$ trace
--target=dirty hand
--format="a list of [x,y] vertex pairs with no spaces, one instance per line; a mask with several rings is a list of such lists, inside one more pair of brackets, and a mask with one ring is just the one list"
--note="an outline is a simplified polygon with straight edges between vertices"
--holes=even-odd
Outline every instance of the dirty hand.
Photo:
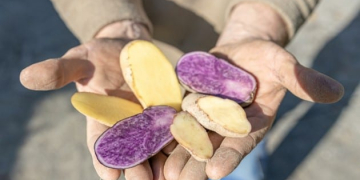
[[[252,74],[257,79],[257,93],[253,102],[250,106],[245,108],[248,119],[252,126],[252,131],[246,138],[235,138],[223,137],[213,132],[208,132],[215,150],[213,157],[207,162],[200,162],[195,160],[185,149],[178,145],[166,161],[164,172],[167,180],[204,180],[208,177],[212,179],[219,179],[224,177],[231,173],[248,153],[259,143],[271,126],[273,122],[278,108],[287,90],[288,90],[296,96],[304,100],[321,103],[332,103],[337,101],[343,96],[344,90],[342,85],[329,77],[314,70],[300,65],[294,56],[293,56],[282,47],[286,41],[286,34],[278,34],[287,31],[279,29],[285,27],[278,15],[269,8],[261,4],[253,3],[239,5],[233,11],[228,24],[217,44],[210,52],[216,56],[224,59]],[[268,23],[271,19],[276,21],[273,23]]]
[[[51,90],[58,89],[74,81],[79,92],[90,92],[120,97],[126,99],[137,102],[136,98],[124,81],[120,67],[119,60],[119,55],[121,50],[127,42],[133,39],[151,39],[145,27],[128,21],[121,21],[107,26],[101,30],[93,40],[73,48],[68,51],[61,58],[51,59],[31,65],[23,70],[20,76],[20,80],[25,87],[34,90]],[[99,123],[90,117],[86,117],[87,121],[87,142],[89,150],[93,159],[93,164],[98,174],[102,179],[109,180],[117,180],[121,174],[121,170],[108,168],[99,163],[94,152],[94,144],[97,139],[108,127]],[[132,168],[125,170],[125,175],[129,180],[134,179],[151,180],[160,178],[163,165],[167,157],[160,153],[150,160]]]

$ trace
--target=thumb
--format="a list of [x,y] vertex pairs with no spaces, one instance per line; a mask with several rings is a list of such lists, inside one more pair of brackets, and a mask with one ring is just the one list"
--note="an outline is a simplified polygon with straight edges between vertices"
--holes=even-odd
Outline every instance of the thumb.
[[344,87],[340,83],[333,79],[321,73],[310,68],[307,68],[296,62],[297,63],[289,63],[282,67],[285,67],[279,72],[283,74],[278,77],[284,78],[279,82],[284,86],[292,93],[296,96],[302,99],[309,101],[320,103],[333,103],[339,101],[343,97],[344,93]]
[[94,67],[90,61],[84,60],[84,53],[86,53],[84,46],[79,46],[68,51],[62,58],[56,59],[51,59],[31,65],[21,71],[20,76],[20,81],[22,85],[29,89],[34,90],[49,90],[58,89],[70,83],[70,82],[89,77],[91,77],[94,70]]

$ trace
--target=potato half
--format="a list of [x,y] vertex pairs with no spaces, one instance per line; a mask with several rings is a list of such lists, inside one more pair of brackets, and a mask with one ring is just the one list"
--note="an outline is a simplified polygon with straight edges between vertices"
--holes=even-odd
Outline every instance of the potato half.
[[188,91],[211,95],[233,100],[240,104],[244,107],[250,105],[254,99],[257,87],[257,83],[255,78],[251,74],[237,66],[235,66],[226,61],[206,52],[197,51],[184,54],[177,63],[176,70],[177,75],[180,82]]
[[208,135],[204,127],[200,125],[196,119],[190,114],[186,112],[182,111],[177,114],[174,118],[173,124],[170,126],[170,130],[176,141],[188,151],[196,160],[201,161],[206,161],[212,157],[213,153],[213,147]]
[[121,52],[120,57],[120,63],[123,74],[125,80],[136,96],[144,108],[159,105],[167,105],[172,107],[179,111],[181,110],[182,95],[177,77],[174,68],[161,51],[151,42],[140,40],[135,40],[126,45]]
[[96,156],[100,162],[105,166],[116,169],[125,169],[133,167],[143,162],[156,154],[174,139],[170,131],[170,126],[176,113],[176,110],[168,106],[154,106],[146,109],[141,113],[118,122],[112,127],[107,130],[99,137],[95,143],[94,148]]
[[214,131],[223,136],[232,137],[245,137],[250,133],[251,129],[251,125],[247,119],[246,114],[244,110],[240,105],[233,101],[228,99],[223,99],[218,97],[199,94],[191,93],[183,100],[182,107],[185,110],[195,117],[201,125],[210,130]]
[[110,127],[114,125],[118,121],[131,116],[141,113],[143,109],[140,105],[127,100],[115,97],[85,92],[78,92],[73,95],[71,99],[72,105],[81,113],[87,116],[89,116],[95,119],[99,122]]

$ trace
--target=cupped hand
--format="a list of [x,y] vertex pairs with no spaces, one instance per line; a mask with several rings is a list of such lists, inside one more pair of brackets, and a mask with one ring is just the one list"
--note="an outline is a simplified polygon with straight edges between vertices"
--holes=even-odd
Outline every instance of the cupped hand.
[[273,42],[263,40],[254,39],[246,41],[222,45],[214,48],[210,51],[216,56],[227,60],[233,64],[251,73],[257,79],[257,92],[253,103],[245,109],[248,119],[252,126],[252,131],[247,137],[241,138],[235,138],[223,137],[213,132],[209,132],[215,151],[213,157],[207,162],[200,162],[195,160],[185,149],[178,145],[166,161],[164,172],[167,180],[200,180],[209,178],[214,179],[219,179],[225,177],[233,171],[241,161],[260,141],[265,135],[270,128],[273,122],[280,104],[287,90],[288,90],[296,96],[304,100],[321,103],[332,103],[337,101],[343,96],[344,90],[342,85],[329,77],[314,70],[300,65],[296,59],[287,51]]
[[[125,39],[113,39],[99,38],[71,49],[61,58],[48,60],[34,64],[26,68],[21,72],[20,79],[23,85],[28,88],[34,90],[49,90],[58,89],[74,81],[79,92],[90,92],[112,96],[115,96],[137,102],[136,98],[124,81],[119,63],[119,55],[121,50],[129,40]],[[94,152],[94,144],[97,139],[108,127],[99,123],[90,117],[86,117],[87,121],[87,144],[93,160],[93,164],[98,174],[102,179],[109,180],[113,180],[118,179],[121,174],[121,170],[108,168],[99,163]],[[137,179],[141,180],[163,179],[162,171],[166,157],[164,154],[160,153],[150,160],[143,163],[132,168],[125,170],[125,176],[130,180]]]

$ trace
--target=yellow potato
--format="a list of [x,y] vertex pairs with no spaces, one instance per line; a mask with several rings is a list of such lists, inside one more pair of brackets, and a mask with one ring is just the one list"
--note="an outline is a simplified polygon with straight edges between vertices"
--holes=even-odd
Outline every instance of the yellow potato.
[[121,52],[120,57],[120,63],[124,78],[127,83],[144,108],[151,106],[162,105],[167,105],[172,107],[179,111],[181,110],[182,95],[177,77],[175,73],[174,68],[161,51],[151,42],[140,40],[135,40],[126,45]]
[[188,151],[196,160],[201,161],[206,161],[212,157],[213,153],[213,147],[205,128],[200,125],[192,115],[183,111],[179,113],[174,117],[173,123],[170,127],[170,130],[176,141]]
[[192,93],[187,96],[184,100],[182,105],[184,110],[185,110],[195,117],[201,125],[210,130],[214,131],[223,136],[234,137],[242,137],[246,136],[250,133],[251,129],[251,125],[248,120],[245,112],[243,108],[238,104],[232,100],[220,98],[215,96],[211,96]]
[[143,109],[140,105],[127,100],[115,97],[96,94],[92,93],[82,92],[78,92],[73,95],[71,99],[72,105],[81,113],[87,116],[89,116],[97,120],[101,123],[110,127],[114,125],[118,121],[131,116],[141,113]]

